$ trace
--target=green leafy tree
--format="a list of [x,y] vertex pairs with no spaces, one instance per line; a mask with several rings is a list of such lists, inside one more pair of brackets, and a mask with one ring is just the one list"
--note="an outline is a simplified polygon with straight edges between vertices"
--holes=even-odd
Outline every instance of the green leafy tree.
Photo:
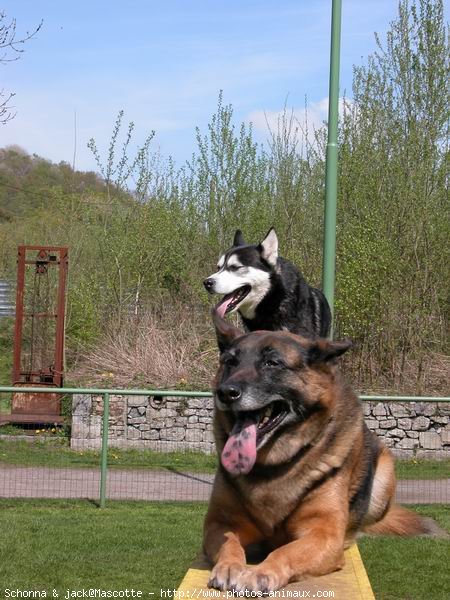
[[443,6],[440,0],[401,1],[398,18],[392,24],[384,42],[377,37],[378,50],[368,58],[367,64],[355,69],[353,97],[354,103],[344,119],[341,135],[341,157],[338,272],[337,287],[339,328],[343,333],[350,331],[371,353],[376,352],[379,365],[391,373],[402,372],[408,359],[443,347],[447,317],[448,265],[442,255],[448,236],[448,197],[447,193],[449,104],[448,97],[449,63],[449,39],[443,16]]

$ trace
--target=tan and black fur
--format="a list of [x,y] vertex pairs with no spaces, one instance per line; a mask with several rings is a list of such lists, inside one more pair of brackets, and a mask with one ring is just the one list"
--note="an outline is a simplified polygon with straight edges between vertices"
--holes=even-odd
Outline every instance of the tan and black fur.
[[[204,528],[204,551],[214,565],[209,584],[214,588],[268,592],[306,575],[322,575],[341,568],[344,562],[344,548],[351,544],[358,532],[385,533],[404,535],[433,533],[439,529],[434,523],[394,504],[395,478],[392,455],[366,427],[360,402],[350,387],[342,381],[334,360],[349,348],[350,343],[305,339],[288,332],[257,331],[245,334],[215,314],[215,323],[221,358],[214,384],[216,404],[214,426],[217,449],[222,461],[217,473]],[[234,462],[230,462],[227,441],[232,440],[232,452],[240,453],[240,443],[247,444],[240,430],[240,421],[249,437],[256,431],[256,460],[252,448]],[[263,544],[270,551],[264,561],[255,566],[247,566],[245,550],[254,544]],[[262,417],[267,411],[271,415],[267,423]]]

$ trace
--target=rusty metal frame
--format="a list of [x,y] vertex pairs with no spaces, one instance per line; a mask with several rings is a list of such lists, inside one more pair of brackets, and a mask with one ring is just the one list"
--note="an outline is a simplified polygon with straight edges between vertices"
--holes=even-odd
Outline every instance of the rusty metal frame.
[[[58,265],[59,271],[56,313],[35,313],[35,317],[47,318],[52,317],[56,319],[54,359],[52,372],[46,373],[46,381],[36,383],[44,383],[58,387],[63,386],[64,342],[65,293],[68,265],[68,248],[52,246],[19,246],[18,250],[15,330],[14,335],[13,373],[12,374],[13,384],[33,383],[33,378],[37,378],[42,373],[22,371],[21,366],[21,360],[23,329],[24,319],[33,315],[24,313],[24,301],[25,271],[26,265],[36,265],[40,262],[44,262],[48,265]],[[57,254],[57,260],[39,261],[40,252]],[[31,260],[27,259],[28,251],[37,251],[38,256]]]

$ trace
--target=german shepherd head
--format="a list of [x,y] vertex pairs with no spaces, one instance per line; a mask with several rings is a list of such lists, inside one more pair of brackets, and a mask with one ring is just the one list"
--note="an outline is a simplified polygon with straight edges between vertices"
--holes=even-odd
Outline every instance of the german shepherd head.
[[312,340],[283,331],[257,331],[247,335],[213,311],[213,316],[220,353],[220,364],[213,386],[216,405],[215,434],[222,465],[229,473],[236,476],[250,473],[255,464],[266,465],[288,462],[303,448],[312,443],[325,427],[335,410],[335,401],[341,395],[334,393],[334,383],[336,378],[335,359],[351,347],[350,341],[332,342],[324,339]]

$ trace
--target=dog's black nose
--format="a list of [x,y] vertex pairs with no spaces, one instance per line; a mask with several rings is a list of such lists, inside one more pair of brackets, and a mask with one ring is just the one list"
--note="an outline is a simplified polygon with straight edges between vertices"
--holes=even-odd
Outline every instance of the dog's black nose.
[[235,384],[221,384],[217,390],[217,394],[220,401],[225,404],[230,404],[240,399],[242,392],[241,388]]
[[204,286],[208,292],[212,293],[213,288],[214,284],[214,280],[211,278],[207,278],[203,283]]

